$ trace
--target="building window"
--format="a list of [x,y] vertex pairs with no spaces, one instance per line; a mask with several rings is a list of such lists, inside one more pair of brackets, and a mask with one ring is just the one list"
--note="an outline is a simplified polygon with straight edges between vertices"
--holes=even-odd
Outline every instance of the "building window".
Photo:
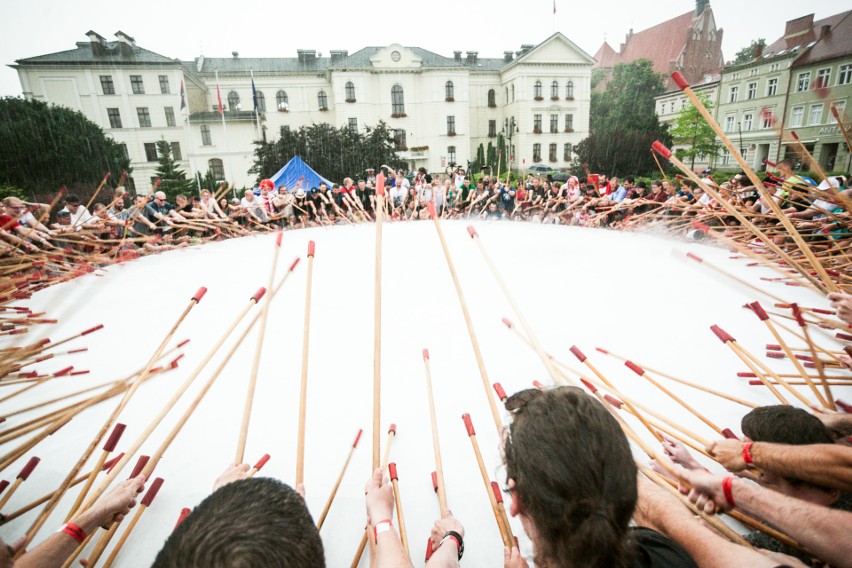
[[550,133],[558,133],[558,114],[551,114],[550,117]]
[[831,69],[828,68],[818,70],[815,82],[815,88],[826,88],[830,86]]
[[777,92],[778,82],[778,78],[772,78],[768,79],[766,96],[768,97],[775,96]]
[[452,81],[447,81],[445,84],[445,100],[449,102],[454,101],[454,86]]
[[406,137],[406,131],[402,129],[398,129],[394,131],[393,139],[394,138],[395,149],[401,151],[407,150]]
[[724,130],[727,134],[734,131],[735,116],[731,115],[727,115],[725,121],[725,125]]
[[320,111],[324,111],[328,110],[328,105],[327,96],[325,91],[319,91],[317,96],[318,98],[318,107]]
[[164,107],[166,122],[167,126],[172,127],[176,127],[176,122],[173,107]]
[[511,101],[514,102],[515,100],[515,87],[513,83],[511,86]]
[[345,101],[348,103],[352,103],[356,102],[355,88],[353,82],[347,82],[345,85]]
[[391,90],[392,100],[392,115],[398,117],[405,115],[403,88],[399,85],[394,85]]
[[225,173],[222,159],[214,158],[208,161],[209,170],[213,177],[217,180],[225,180]]
[[452,136],[456,134],[455,121],[455,117],[453,116],[447,116],[447,135],[448,135]]
[[572,81],[568,81],[566,85],[566,99],[569,100],[573,100],[574,98],[574,86]]
[[556,143],[553,143],[549,144],[549,161],[552,162],[556,162],[557,160],[557,145]]
[[798,107],[794,107],[791,112],[790,122],[789,127],[801,127],[803,119],[804,107],[800,106]]
[[534,133],[541,133],[542,123],[542,115],[540,114],[534,114],[534,127],[533,129]]
[[558,100],[559,96],[558,92],[559,90],[558,83],[557,81],[553,81],[551,87],[551,99],[554,100]]
[[738,94],[739,88],[738,86],[731,86],[729,92],[729,103],[732,103],[737,102],[738,98]]
[[144,128],[152,126],[151,121],[149,110],[147,107],[137,107],[137,113],[139,124],[139,126]]
[[810,117],[809,124],[810,126],[822,124],[823,107],[824,108],[823,104],[816,104],[811,106],[810,111]]
[[276,105],[279,111],[288,110],[289,105],[287,93],[283,90],[279,90],[276,94]]
[[571,143],[565,143],[564,145],[563,160],[569,163],[572,159],[573,147]]
[[852,83],[852,64],[848,64],[839,66],[838,81],[838,86],[847,84]]
[[102,91],[104,95],[110,95],[115,94],[115,90],[113,81],[112,76],[108,75],[101,75],[100,80]]
[[158,161],[158,155],[155,143],[144,143],[144,149],[147,162],[154,162]]
[[573,132],[573,114],[566,114],[565,117],[565,131],[568,132]]
[[202,146],[212,146],[212,139],[210,129],[208,125],[201,125],[200,129],[202,141]]
[[496,120],[489,120],[488,127],[488,137],[496,137]]
[[254,102],[256,106],[257,112],[262,113],[266,111],[265,102],[265,96],[262,91],[256,91],[254,95]]
[[239,110],[240,106],[240,97],[236,91],[230,91],[227,97],[228,110],[233,111]]
[[774,120],[774,115],[771,108],[765,107],[767,108],[762,109],[760,114],[762,118],[761,127],[763,129],[767,129],[773,126]]
[[159,82],[161,94],[170,94],[170,88],[169,79],[167,75],[159,75]]
[[107,108],[107,112],[111,128],[122,128],[122,124],[121,119],[120,112],[118,108]]
[[742,131],[749,131],[752,129],[753,121],[753,113],[747,113],[743,115],[742,126]]
[[537,143],[533,145],[533,161],[536,162],[540,162],[541,160],[541,144]]
[[145,93],[143,80],[141,75],[131,75],[130,77],[132,93],[135,94],[143,94]]
[[[496,107],[496,94],[494,89],[490,89],[488,92],[487,99],[487,103],[489,108],[493,108]],[[508,91],[507,89],[507,93],[508,95]]]
[[542,94],[542,85],[540,81],[536,81],[534,85],[534,96],[535,100],[541,100],[543,99]]
[[180,144],[179,142],[172,142],[171,145],[172,155],[175,161],[182,161],[182,154]]
[[349,118],[348,121],[348,127],[351,133],[355,134],[359,133],[358,132],[357,118]]
[[757,84],[756,82],[752,82],[747,85],[747,99],[750,100],[756,98]]
[[456,147],[454,146],[448,146],[447,151],[448,156],[448,160],[451,164],[456,162]]
[[796,92],[800,92],[807,91],[809,87],[810,81],[810,71],[805,73],[801,73],[798,75]]

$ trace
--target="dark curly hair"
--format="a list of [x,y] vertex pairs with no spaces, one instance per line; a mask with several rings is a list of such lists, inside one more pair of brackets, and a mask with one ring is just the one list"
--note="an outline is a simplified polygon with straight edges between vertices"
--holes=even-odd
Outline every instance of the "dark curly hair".
[[628,525],[637,502],[636,468],[627,440],[617,422],[599,402],[575,387],[558,387],[542,391],[532,389],[519,392],[508,399],[505,406],[514,416],[505,445],[506,475],[515,481],[513,497],[519,500],[519,508],[535,527],[535,563],[555,568],[584,567],[628,567],[633,559],[633,547],[628,537]]

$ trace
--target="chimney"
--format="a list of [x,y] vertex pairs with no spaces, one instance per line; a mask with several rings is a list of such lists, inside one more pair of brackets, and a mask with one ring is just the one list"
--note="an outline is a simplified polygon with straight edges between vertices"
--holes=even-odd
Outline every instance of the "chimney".
[[753,57],[755,60],[760,58],[763,54],[764,46],[761,44],[756,44],[754,48]]
[[344,50],[330,50],[330,64],[334,64],[347,58],[348,56],[348,51]]
[[478,51],[467,51],[466,53],[467,59],[467,63],[470,65],[475,65],[477,62]]
[[705,9],[709,4],[709,0],[696,0],[695,18],[701,15]]
[[507,62],[511,62],[513,59],[514,54],[513,51],[504,51],[504,61]]
[[824,38],[827,34],[831,32],[831,26],[827,24],[826,24],[821,27],[819,38],[821,39]]
[[461,56],[462,52],[460,51],[454,51],[454,60],[457,62],[461,62]]
[[812,30],[813,25],[814,13],[792,20],[786,22],[784,38],[786,38]]
[[119,30],[113,35],[119,40],[119,44],[120,48],[122,54],[128,55],[133,54],[136,43],[134,38],[130,36]]
[[196,62],[196,72],[200,74],[204,66],[205,58],[202,53],[197,59]]
[[232,58],[236,59],[239,58],[239,54],[238,51],[232,51]]
[[522,44],[519,51],[515,53],[519,57],[520,57],[524,55],[535,47],[533,44]]
[[297,49],[297,53],[299,62],[304,65],[311,65],[315,62],[316,58],[316,50],[307,50]]
[[95,55],[103,55],[106,51],[106,46],[107,42],[105,38],[96,32],[91,30],[86,33],[86,35],[90,41],[92,52]]

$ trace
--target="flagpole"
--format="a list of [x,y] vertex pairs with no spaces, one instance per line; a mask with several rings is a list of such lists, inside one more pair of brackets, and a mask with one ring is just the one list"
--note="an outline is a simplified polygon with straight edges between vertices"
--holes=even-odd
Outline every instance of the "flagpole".
[[[190,132],[191,126],[189,118],[189,109],[185,97],[185,91],[184,80],[181,78],[180,93],[180,110],[183,115],[185,126],[185,131]],[[191,132],[189,136],[190,142],[187,148],[187,160],[189,164],[190,172],[196,184],[199,197],[201,193],[201,188],[200,181],[195,172],[192,159],[192,153]]]
[[[230,163],[230,159],[228,145],[228,141],[226,124],[224,108],[222,104],[219,83],[218,70],[215,71],[217,91],[218,107],[222,119],[225,154],[225,158],[224,162],[228,164]],[[232,197],[236,197],[236,191],[234,186],[232,186]],[[230,171],[229,166],[227,167],[228,171]]]
[[254,81],[253,73],[253,69],[250,69],[251,78],[252,86],[252,93],[254,110],[256,121],[257,140],[260,140],[262,137],[262,132],[260,128],[258,107],[256,89]]

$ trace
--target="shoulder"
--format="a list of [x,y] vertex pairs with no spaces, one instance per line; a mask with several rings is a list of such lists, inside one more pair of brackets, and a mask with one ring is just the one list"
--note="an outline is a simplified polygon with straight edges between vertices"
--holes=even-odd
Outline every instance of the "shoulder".
[[635,527],[630,529],[630,534],[634,544],[635,557],[632,566],[636,568],[660,568],[664,567],[689,568],[697,568],[697,565],[689,555],[679,544],[660,533],[651,529],[643,527]]

